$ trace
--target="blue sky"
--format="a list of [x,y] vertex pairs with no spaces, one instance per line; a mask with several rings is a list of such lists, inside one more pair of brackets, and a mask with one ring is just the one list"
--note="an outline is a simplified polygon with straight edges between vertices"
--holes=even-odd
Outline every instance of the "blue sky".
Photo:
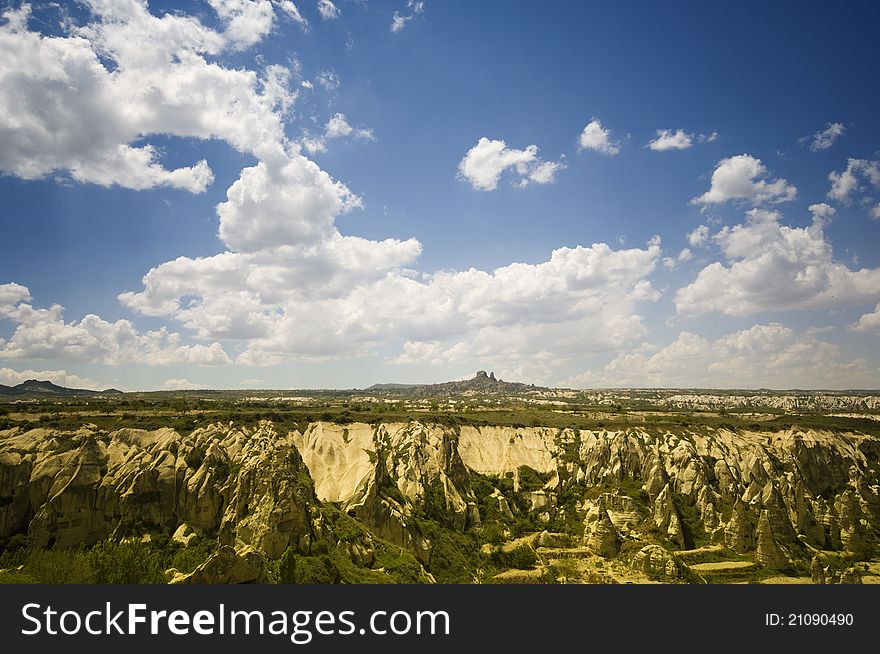
[[0,244],[0,384],[36,376],[71,385],[125,388],[361,387],[379,381],[441,381],[492,368],[503,378],[553,385],[877,388],[880,332],[880,140],[876,3],[774,5],[767,3],[578,3],[231,0],[184,2],[86,0],[76,4],[4,2],[0,31],[0,189],[4,238]]

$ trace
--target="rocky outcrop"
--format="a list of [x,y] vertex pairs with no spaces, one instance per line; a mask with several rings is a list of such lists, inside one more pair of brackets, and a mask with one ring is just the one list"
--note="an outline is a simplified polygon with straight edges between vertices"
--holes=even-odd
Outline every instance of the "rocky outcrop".
[[307,470],[290,437],[279,435],[270,423],[262,423],[256,430],[217,424],[198,429],[185,438],[169,428],[150,431],[123,429],[104,435],[88,429],[69,434],[35,430],[0,438],[0,496],[12,495],[0,539],[26,531],[30,544],[37,547],[90,545],[108,537],[119,538],[157,530],[187,541],[190,531],[218,535],[230,546],[251,547],[261,555],[277,559],[287,546],[307,547],[315,531],[319,505]]
[[604,501],[600,498],[596,505],[589,510],[585,519],[584,544],[600,556],[607,558],[616,556],[620,548],[620,541],[618,533],[605,507]]
[[811,573],[811,582],[814,584],[826,584],[826,575],[820,560],[818,556],[814,556],[811,561],[810,569]]
[[751,522],[749,521],[744,504],[738,497],[732,509],[732,514],[724,532],[724,543],[731,549],[740,554],[744,554],[755,549],[755,542],[754,533]]
[[761,513],[758,523],[756,535],[757,545],[756,558],[764,567],[774,570],[789,570],[792,566],[791,562],[786,554],[776,541],[771,523],[770,512],[765,508]]
[[347,512],[355,517],[378,536],[394,544],[408,549],[414,552],[420,560],[426,561],[429,555],[430,545],[421,532],[413,516],[411,507],[394,484],[385,466],[385,458],[380,451],[372,478],[365,480],[352,499],[345,504]]
[[652,544],[642,548],[634,555],[630,565],[633,569],[644,574],[651,579],[666,581],[674,581],[682,579],[685,567],[674,555],[658,545]]
[[880,439],[863,433],[792,429],[779,432],[681,427],[669,432],[639,428],[582,430],[536,427],[447,426],[415,421],[372,425],[314,422],[300,431],[280,433],[267,421],[252,429],[216,423],[183,436],[170,429],[101,432],[91,425],[72,433],[44,429],[0,431],[0,545],[16,534],[26,534],[32,545],[62,547],[157,532],[187,543],[198,533],[240,551],[251,548],[261,556],[275,559],[289,548],[300,554],[310,554],[317,541],[331,542],[360,563],[376,558],[370,539],[328,536],[326,503],[360,522],[371,536],[411,550],[427,566],[432,546],[420,527],[427,519],[459,533],[478,529],[489,514],[494,535],[514,533],[524,525],[533,532],[573,530],[582,524],[584,543],[604,556],[617,556],[624,542],[626,553],[655,543],[665,550],[722,544],[773,569],[808,562],[807,552],[836,549],[863,557],[877,545],[880,516]]
[[654,503],[654,522],[658,530],[665,534],[671,542],[681,548],[685,548],[685,538],[679,514],[674,503],[671,489],[668,483],[657,497]]
[[850,567],[841,572],[839,583],[842,584],[863,584],[862,576],[857,567]]
[[168,584],[238,584],[261,583],[266,581],[264,560],[253,548],[244,548],[238,551],[228,546],[223,546],[213,555],[189,574],[183,574],[172,568],[165,572]]

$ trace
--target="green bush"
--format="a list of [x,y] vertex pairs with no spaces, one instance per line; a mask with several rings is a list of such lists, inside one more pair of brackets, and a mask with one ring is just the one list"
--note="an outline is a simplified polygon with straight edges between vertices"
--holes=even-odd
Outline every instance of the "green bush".
[[82,548],[72,549],[31,550],[28,554],[24,572],[31,576],[36,583],[45,584],[86,584],[95,582],[94,574],[90,564],[88,551]]
[[95,583],[106,584],[143,584],[164,582],[164,568],[160,554],[152,550],[149,545],[137,541],[121,542],[103,541],[91,549],[88,554],[89,561]]
[[297,554],[289,547],[282,556],[279,566],[279,582],[291,584],[332,584],[340,582],[340,576],[329,555],[324,554],[319,556],[305,556]]
[[505,567],[520,569],[530,569],[534,567],[537,562],[537,557],[534,551],[528,545],[520,545],[507,552],[500,552],[500,563]]

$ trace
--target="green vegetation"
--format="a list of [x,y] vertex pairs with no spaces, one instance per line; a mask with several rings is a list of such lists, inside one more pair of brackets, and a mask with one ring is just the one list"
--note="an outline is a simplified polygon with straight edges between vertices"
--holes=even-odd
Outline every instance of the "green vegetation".
[[87,583],[116,584],[138,584],[165,583],[164,570],[174,568],[185,573],[191,572],[214,552],[217,546],[215,541],[204,539],[188,547],[166,544],[162,545],[135,541],[102,541],[91,548],[49,549],[31,549],[20,547],[20,540],[11,540],[0,556],[0,583],[82,584]]

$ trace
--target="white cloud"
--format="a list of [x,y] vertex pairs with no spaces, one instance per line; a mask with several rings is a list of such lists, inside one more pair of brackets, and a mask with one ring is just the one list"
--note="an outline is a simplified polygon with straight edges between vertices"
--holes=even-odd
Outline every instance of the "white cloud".
[[288,247],[251,253],[227,253],[203,259],[180,258],[156,268],[145,277],[145,291],[122,295],[123,303],[143,313],[175,318],[202,338],[242,339],[247,346],[237,363],[264,365],[290,359],[333,358],[360,355],[404,341],[404,357],[414,358],[413,352],[428,350],[472,351],[476,356],[519,357],[564,352],[567,357],[631,342],[644,333],[644,325],[634,309],[637,302],[659,297],[646,279],[659,259],[659,243],[646,248],[614,251],[604,244],[555,250],[549,261],[539,264],[512,264],[490,272],[472,270],[415,276],[404,270],[421,252],[416,240],[375,242],[336,235],[333,240],[307,248]]
[[556,174],[566,167],[564,161],[544,161],[538,160],[534,164],[524,167],[517,167],[517,172],[523,176],[518,183],[519,187],[524,187],[532,183],[537,184],[549,184],[555,182]]
[[604,128],[598,118],[593,117],[591,121],[585,126],[579,137],[579,150],[593,150],[608,155],[617,155],[620,150],[620,144],[611,140],[612,136],[611,130]]
[[864,190],[859,181],[859,177],[865,178],[874,188],[880,189],[880,161],[849,158],[846,167],[842,172],[833,171],[827,175],[832,184],[831,188],[827,195],[831,199],[847,204],[851,201],[853,193]]
[[719,137],[718,131],[714,131],[709,134],[699,134],[697,137],[698,142],[703,143],[708,143],[716,141]]
[[317,6],[320,14],[323,20],[329,20],[338,18],[340,14],[339,10],[331,0],[318,0]]
[[838,138],[844,134],[845,128],[842,123],[828,123],[824,129],[820,130],[811,136],[801,139],[802,142],[810,141],[810,149],[815,152],[828,149],[833,145]]
[[36,309],[30,303],[30,295],[26,288],[16,284],[2,284],[0,288],[0,320],[9,320],[17,326],[8,341],[0,340],[0,359],[46,359],[98,363],[110,365],[135,362],[150,365],[165,365],[183,363],[198,365],[218,365],[231,362],[218,342],[207,345],[182,345],[180,334],[168,332],[164,327],[158,330],[139,333],[131,322],[122,319],[112,323],[90,313],[80,321],[64,322],[62,306],[56,304],[46,309]]
[[403,30],[408,22],[412,20],[415,16],[424,12],[425,4],[422,0],[408,0],[407,7],[412,13],[405,15],[396,10],[393,12],[391,26],[390,28],[392,33],[397,33]]
[[709,235],[709,226],[701,224],[687,235],[687,242],[693,247],[699,247],[703,245],[708,241]]
[[830,221],[836,213],[836,209],[833,207],[825,203],[817,203],[811,205],[808,207],[813,219],[813,224],[823,229]]
[[373,129],[360,127],[354,128],[348,123],[344,114],[337,113],[326,122],[323,135],[314,135],[307,133],[300,140],[301,145],[311,154],[327,151],[327,140],[352,136],[360,140],[371,141],[375,140]]
[[460,162],[458,168],[459,177],[468,181],[474,189],[488,191],[496,189],[502,173],[510,168],[520,177],[516,185],[525,186],[530,183],[543,184],[553,183],[557,172],[565,167],[562,162],[548,162],[537,157],[538,149],[537,145],[530,145],[523,149],[508,148],[504,140],[491,140],[482,136],[476,145],[467,152]]
[[192,382],[184,378],[172,378],[167,380],[163,385],[164,390],[195,390],[204,388],[204,385],[200,385]]
[[784,179],[768,180],[768,172],[762,161],[747,154],[734,156],[721,160],[713,171],[710,188],[705,194],[691,200],[692,203],[713,204],[721,203],[731,200],[741,200],[756,205],[766,203],[779,203],[793,200],[796,196],[796,188]]
[[252,46],[259,42],[271,31],[274,20],[274,14],[272,3],[268,0],[208,0],[225,26],[224,36],[238,49],[244,49]]
[[876,372],[861,358],[848,360],[836,345],[818,340],[813,335],[801,335],[779,323],[757,324],[749,329],[731,333],[713,341],[687,331],[681,332],[674,342],[662,348],[619,355],[598,373],[588,372],[572,380],[574,386],[717,387],[730,388],[767,387],[784,389],[797,388],[839,388],[870,387],[876,384]]
[[849,331],[855,332],[870,333],[880,335],[880,304],[878,304],[873,311],[862,315],[857,322],[848,327]]
[[154,134],[224,140],[237,149],[263,158],[283,156],[282,112],[274,111],[279,104],[289,107],[295,97],[283,88],[285,81],[274,66],[263,80],[253,71],[228,69],[205,59],[229,48],[238,48],[262,34],[272,7],[264,2],[214,2],[228,30],[235,30],[235,35],[216,33],[191,17],[169,13],[156,18],[139,2],[86,1],[95,20],[73,30],[69,36],[46,36],[27,30],[28,5],[4,13],[5,24],[0,25],[0,59],[20,64],[0,68],[0,169],[24,179],[38,179],[66,171],[75,181],[140,189],[169,186],[202,193],[214,178],[206,160],[172,170],[163,167],[158,149],[142,140]]
[[809,228],[798,228],[779,224],[780,215],[776,212],[753,209],[747,213],[747,223],[724,228],[714,237],[728,261],[727,265],[717,261],[704,267],[693,282],[675,293],[676,311],[681,314],[694,315],[715,311],[730,315],[745,315],[762,311],[792,309],[823,309],[857,305],[880,299],[880,269],[850,270],[846,265],[833,260],[832,248],[823,231],[828,213],[823,209],[816,210],[814,204],[814,222]]
[[651,150],[658,151],[664,151],[673,149],[678,150],[690,148],[693,143],[693,135],[686,133],[682,128],[674,131],[667,129],[658,129],[656,138],[649,142],[648,146]]
[[676,268],[682,263],[689,261],[693,258],[693,252],[688,248],[683,248],[676,257],[666,257],[663,259],[663,263],[666,268],[673,271]]
[[101,388],[98,383],[89,378],[76,375],[63,370],[35,370],[29,369],[18,371],[10,368],[0,367],[0,384],[14,386],[29,380],[48,381],[60,386],[82,389],[97,390]]
[[880,203],[879,203],[873,207],[870,213],[870,217],[874,219],[880,219]]
[[392,17],[391,27],[390,28],[392,33],[397,33],[403,30],[407,22],[411,20],[414,17],[411,15],[401,15],[398,11],[394,11]]
[[220,220],[219,235],[233,251],[251,252],[283,245],[299,245],[319,242],[328,238],[336,231],[333,225],[336,216],[361,206],[361,200],[340,182],[334,180],[313,162],[298,153],[291,153],[288,160],[281,166],[263,162],[242,170],[238,180],[227,190],[227,200],[216,207]]
[[309,26],[308,22],[302,15],[295,3],[291,0],[276,0],[276,4],[293,20],[299,24],[304,30],[308,30]]
[[327,91],[334,91],[340,87],[340,80],[338,74],[333,70],[326,70],[319,73],[319,74],[314,81]]

